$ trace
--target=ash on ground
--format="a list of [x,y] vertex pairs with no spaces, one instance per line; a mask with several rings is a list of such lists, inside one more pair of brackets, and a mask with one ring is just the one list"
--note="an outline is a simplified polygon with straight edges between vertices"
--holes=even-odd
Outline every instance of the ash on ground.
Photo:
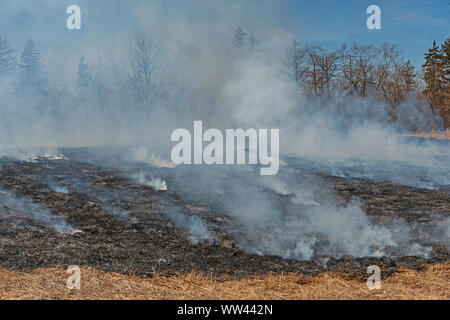
[[[242,276],[267,273],[285,273],[292,272],[315,275],[326,270],[364,275],[368,265],[379,265],[385,276],[400,267],[420,269],[426,264],[449,261],[450,187],[422,188],[398,184],[382,179],[368,179],[361,177],[341,177],[321,171],[304,173],[305,169],[290,169],[304,174],[303,179],[313,179],[331,190],[335,205],[331,211],[341,208],[357,210],[356,216],[365,223],[357,224],[350,231],[349,237],[361,237],[369,231],[381,237],[387,232],[386,246],[379,255],[376,248],[354,247],[339,235],[327,234],[328,229],[321,224],[313,228],[304,226],[310,220],[304,215],[299,217],[298,222],[292,224],[295,210],[306,208],[313,214],[321,204],[319,200],[304,199],[297,193],[271,181],[262,184],[273,210],[277,210],[278,214],[274,231],[258,228],[258,222],[238,218],[233,212],[233,206],[218,200],[224,192],[211,186],[208,194],[197,198],[190,185],[203,183],[196,173],[182,174],[183,168],[158,169],[141,164],[129,163],[113,164],[84,158],[79,150],[73,150],[67,161],[40,159],[30,162],[4,158],[0,160],[0,267],[12,270],[27,270],[44,267],[76,265],[129,274],[150,275],[157,273],[166,275],[193,271],[206,274]],[[136,178],[136,173],[149,172],[149,181],[158,181],[165,188],[157,188]],[[376,245],[377,238],[367,240],[368,245]],[[330,221],[323,224],[332,226],[340,221]],[[408,250],[401,251],[397,245],[408,246]],[[277,227],[282,235],[273,235]],[[409,233],[407,237],[400,234],[407,229]],[[345,253],[348,252],[359,252],[359,256]],[[279,243],[271,248],[271,240]],[[391,239],[397,246],[389,247]],[[305,247],[298,247],[299,240]],[[246,180],[240,182],[245,186]]]

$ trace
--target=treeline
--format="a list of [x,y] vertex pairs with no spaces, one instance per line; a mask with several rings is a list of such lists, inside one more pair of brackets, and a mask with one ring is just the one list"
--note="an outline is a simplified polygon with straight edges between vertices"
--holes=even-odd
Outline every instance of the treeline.
[[31,39],[28,40],[19,58],[17,58],[13,50],[9,45],[7,40],[0,36],[0,77],[10,76],[16,73],[17,77],[17,81],[15,89],[17,94],[35,94],[44,92],[48,81],[46,72],[41,62],[41,56],[34,43]]
[[449,46],[450,38],[449,37],[439,49],[435,43],[425,56],[425,62],[422,70],[416,70],[409,60],[404,59],[395,45],[384,44],[379,47],[357,44],[348,45],[344,44],[337,50],[331,51],[319,46],[303,45],[295,41],[289,49],[287,63],[291,78],[295,81],[310,94],[322,97],[327,97],[338,92],[347,95],[353,95],[363,97],[371,97],[384,102],[390,106],[393,120],[396,114],[395,110],[400,104],[408,99],[418,101],[425,100],[432,112],[431,117],[442,117],[446,126],[450,127],[449,95],[450,91],[449,66]]
[[[425,62],[420,70],[416,70],[410,61],[403,58],[400,51],[396,45],[385,43],[379,47],[354,43],[350,45],[344,44],[337,50],[328,50],[320,46],[306,45],[295,40],[287,50],[285,62],[290,78],[309,95],[325,100],[338,96],[370,98],[385,103],[389,108],[390,121],[397,121],[397,110],[403,103],[412,102],[431,110],[428,115],[433,123],[442,123],[444,127],[450,128],[450,61],[450,37],[441,46],[437,46],[435,42],[425,55]],[[259,42],[253,34],[248,34],[239,26],[234,33],[233,46],[238,55],[251,54]],[[429,110],[423,110],[424,114]]]
[[314,95],[326,96],[337,90],[349,95],[357,95],[363,97],[376,97],[392,105],[396,105],[408,95],[416,91],[419,86],[416,73],[410,61],[404,61],[395,45],[384,44],[380,47],[369,45],[353,44],[349,46],[345,44],[339,49],[335,51],[328,51],[321,47],[304,45],[295,42],[290,49],[288,60],[291,70],[291,76],[298,84]]
[[[427,107],[432,111],[427,115],[431,118],[442,118],[446,127],[450,129],[450,38],[439,46],[435,42],[425,55],[425,61],[421,70],[416,70],[409,60],[403,58],[397,46],[385,43],[379,47],[359,44],[343,45],[338,50],[328,50],[320,46],[305,45],[295,41],[286,50],[286,56],[282,57],[289,77],[309,95],[325,101],[336,96],[359,97],[381,101],[389,107],[391,120],[396,122],[397,108],[407,101],[413,101]],[[106,110],[112,106],[125,110],[133,108],[145,115],[156,104],[177,98],[177,94],[183,95],[182,90],[175,83],[177,66],[172,64],[187,65],[192,57],[202,55],[194,46],[185,49],[182,56],[168,62],[158,44],[144,37],[136,37],[128,51],[126,62],[119,64],[107,61],[100,57],[89,65],[84,57],[80,57],[76,73],[75,100],[71,89],[64,88],[61,83],[50,83],[39,53],[33,41],[29,40],[18,58],[5,38],[0,37],[0,78],[13,75],[15,80],[14,91],[17,96],[30,96],[44,99],[40,106],[44,105],[54,112],[64,112],[58,108],[66,100],[78,105],[88,105]],[[250,57],[259,50],[260,42],[253,33],[247,33],[239,26],[231,37],[230,48],[235,58]],[[186,103],[186,94],[181,99]]]
[[[77,68],[74,72],[76,77],[68,77],[64,74],[54,73],[50,78],[41,60],[41,55],[34,42],[30,39],[21,53],[18,57],[5,38],[0,37],[0,80],[3,84],[3,92],[7,81],[7,89],[17,99],[23,99],[23,104],[32,105],[42,113],[53,113],[62,117],[67,110],[81,109],[88,114],[89,112],[97,116],[105,115],[109,112],[129,110],[130,112],[141,112],[144,116],[155,101],[162,101],[161,97],[154,98],[169,87],[161,84],[162,79],[155,76],[159,71],[161,55],[155,43],[143,37],[137,37],[133,43],[133,48],[129,47],[126,63],[117,63],[104,57],[98,56],[89,65],[83,55],[79,59]],[[75,83],[69,83],[68,79],[75,79]],[[135,110],[130,110],[131,106]]]

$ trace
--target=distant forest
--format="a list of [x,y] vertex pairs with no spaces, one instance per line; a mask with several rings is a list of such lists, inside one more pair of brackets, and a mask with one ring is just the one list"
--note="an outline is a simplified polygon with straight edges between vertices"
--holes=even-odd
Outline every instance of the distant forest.
[[289,62],[292,71],[291,76],[297,83],[311,94],[325,97],[339,90],[345,94],[363,97],[373,97],[385,102],[390,106],[393,119],[395,121],[395,109],[404,101],[409,99],[422,100],[431,110],[431,117],[441,117],[446,127],[450,129],[450,37],[440,47],[435,42],[425,55],[425,61],[421,70],[416,70],[409,60],[405,60],[396,46],[385,43],[380,48],[372,45],[363,45],[355,43],[349,46],[345,44],[339,49],[335,51],[328,51],[319,46],[308,46],[302,45],[295,41],[290,49]]
[[[354,43],[350,45],[344,44],[337,50],[327,50],[320,46],[313,46],[294,41],[290,47],[286,48],[286,55],[282,59],[289,77],[293,81],[309,96],[325,101],[337,93],[349,97],[356,96],[381,101],[389,107],[390,121],[396,121],[398,106],[407,101],[414,101],[422,106],[425,114],[442,126],[438,129],[450,128],[450,37],[441,44],[433,43],[431,48],[424,54],[424,62],[421,70],[416,70],[409,60],[404,59],[396,45],[384,44],[379,47]],[[41,62],[41,55],[35,43],[29,39],[19,57],[10,46],[6,38],[0,36],[0,78],[14,79],[14,95],[32,97],[40,107],[44,106],[53,112],[58,112],[58,105],[69,96],[76,96],[76,104],[92,104],[99,108],[106,108],[112,104],[127,108],[131,106],[145,110],[152,107],[155,102],[171,95],[171,84],[167,79],[158,79],[161,69],[168,66],[163,65],[159,48],[153,41],[144,37],[136,37],[126,66],[116,66],[110,67],[100,58],[89,66],[84,57],[80,57],[73,90],[64,89],[57,81],[50,82],[47,72]],[[237,57],[248,57],[258,50],[261,39],[239,27],[230,36],[230,51]],[[197,54],[194,46],[186,50],[187,55]],[[411,130],[427,129],[411,127]],[[188,64],[189,58],[182,62]]]

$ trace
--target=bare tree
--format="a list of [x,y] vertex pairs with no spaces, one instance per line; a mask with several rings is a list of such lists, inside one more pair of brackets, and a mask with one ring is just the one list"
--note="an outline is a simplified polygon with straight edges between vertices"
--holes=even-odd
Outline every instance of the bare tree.
[[305,52],[298,42],[295,39],[289,49],[288,47],[285,63],[288,69],[288,74],[300,87],[303,83],[303,71],[305,60]]
[[289,69],[289,74],[291,78],[295,80],[298,84],[316,95],[322,95],[328,93],[332,88],[332,82],[336,76],[338,57],[337,52],[328,52],[323,48],[319,46],[301,46],[296,40],[288,50],[287,65]]
[[315,64],[315,72],[319,73],[315,76],[317,85],[315,86],[315,90],[322,94],[328,95],[333,88],[333,81],[336,76],[337,68],[338,56],[337,52],[329,52],[325,51],[322,47],[316,47],[315,51],[312,55],[314,56]]
[[394,70],[391,75],[391,81],[389,81],[389,85],[387,101],[394,107],[402,101],[409,95],[413,95],[413,92],[416,92],[418,88],[414,68],[409,60],[405,62],[401,61],[395,61]]
[[373,72],[373,79],[375,86],[375,95],[379,98],[386,100],[390,99],[389,98],[389,89],[392,71],[393,66],[398,55],[398,51],[397,51],[395,46],[391,46],[387,44],[383,44],[383,46],[378,50],[379,56],[378,60]]
[[340,50],[340,61],[341,59],[340,67],[344,80],[344,86],[360,96],[366,97],[370,88],[374,83],[374,71],[376,67],[376,59],[379,51],[372,45],[367,46],[354,43],[350,48],[343,44]]
[[152,92],[152,88],[154,84],[154,77],[159,68],[159,57],[156,45],[150,40],[144,37],[136,37],[132,51],[130,61],[132,70],[131,79],[131,85],[139,102],[148,102],[149,99]]

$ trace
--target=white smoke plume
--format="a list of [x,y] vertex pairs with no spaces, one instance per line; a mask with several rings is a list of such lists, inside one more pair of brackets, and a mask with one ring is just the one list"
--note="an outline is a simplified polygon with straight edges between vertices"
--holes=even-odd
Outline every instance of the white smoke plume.
[[131,176],[137,183],[144,185],[150,186],[154,189],[160,191],[167,191],[167,183],[159,177],[155,178],[149,178],[145,172],[141,170]]
[[[308,170],[345,177],[361,177],[384,180],[422,188],[437,189],[450,184],[450,152],[448,144],[425,143],[402,137],[404,128],[397,123],[388,123],[388,106],[369,99],[344,97],[337,90],[327,101],[311,98],[290,79],[284,61],[286,50],[295,37],[289,30],[297,26],[278,1],[254,1],[197,0],[166,5],[164,1],[137,1],[132,4],[113,3],[123,15],[119,19],[126,28],[117,32],[96,23],[79,44],[70,36],[63,40],[71,50],[51,45],[61,38],[57,32],[40,33],[37,40],[49,58],[43,62],[56,72],[49,72],[50,97],[44,104],[34,96],[17,96],[13,89],[14,78],[0,81],[0,155],[27,161],[61,156],[57,151],[50,154],[34,150],[55,150],[60,147],[127,147],[130,153],[116,155],[121,159],[170,170],[176,188],[182,188],[191,199],[212,200],[243,227],[237,236],[243,247],[252,252],[306,260],[323,255],[334,257],[351,256],[392,256],[409,254],[427,256],[430,250],[411,241],[408,226],[398,220],[391,226],[376,225],[369,218],[358,200],[342,206],[316,176],[303,174]],[[287,163],[276,178],[270,180],[254,175],[252,167],[194,168],[175,167],[167,158],[171,148],[170,135],[175,128],[190,128],[194,120],[201,120],[210,128],[280,128],[280,151]],[[129,52],[136,34],[149,40],[158,57],[147,97],[136,102]],[[206,222],[198,217],[188,217],[175,208],[165,208],[169,218],[188,230],[194,243],[213,238]],[[79,92],[75,78],[77,60],[83,53],[98,81],[96,90],[89,93]],[[254,51],[237,54],[232,47],[233,30],[239,25],[255,34],[260,42]],[[80,1],[80,7],[86,6],[105,23],[112,20],[106,8],[96,2]],[[167,191],[166,181],[156,175],[141,177],[138,172],[136,182]],[[404,103],[400,110],[403,115],[417,113],[420,103],[412,100]],[[55,7],[52,1],[46,0],[45,5],[51,12]],[[25,4],[22,0],[7,8],[11,10]],[[17,35],[25,31],[18,27]],[[427,122],[419,117],[418,123]]]
[[5,219],[17,217],[29,219],[38,224],[43,224],[48,227],[53,229],[58,232],[72,234],[76,232],[81,232],[81,231],[72,226],[63,219],[65,218],[55,215],[53,215],[51,211],[43,208],[38,204],[33,202],[30,198],[23,196],[19,196],[9,191],[0,189],[0,218]]

